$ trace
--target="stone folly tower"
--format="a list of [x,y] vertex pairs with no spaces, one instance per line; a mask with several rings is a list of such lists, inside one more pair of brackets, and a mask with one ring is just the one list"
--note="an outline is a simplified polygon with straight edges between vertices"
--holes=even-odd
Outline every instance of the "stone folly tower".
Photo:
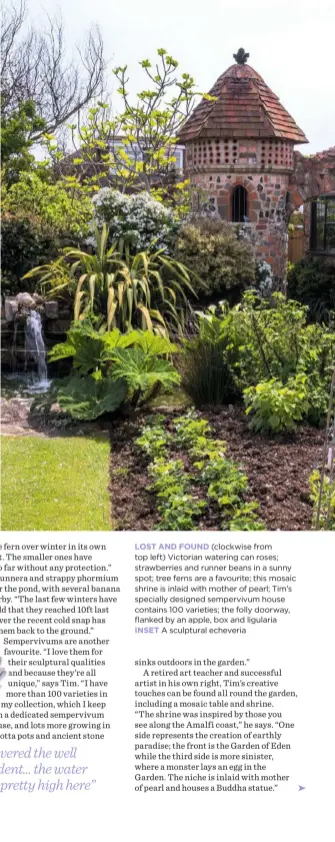
[[256,258],[267,262],[271,265],[274,277],[280,282],[285,279],[287,259],[287,211],[290,205],[289,180],[294,168],[294,145],[308,142],[303,132],[281,104],[278,98],[267,86],[259,74],[247,64],[248,54],[241,48],[234,57],[236,62],[221,75],[209,93],[215,100],[202,99],[180,131],[179,142],[185,145],[185,176],[190,179],[191,186],[201,189],[194,193],[197,200],[200,191],[205,193],[212,208],[223,219],[233,223],[245,223],[255,250]]

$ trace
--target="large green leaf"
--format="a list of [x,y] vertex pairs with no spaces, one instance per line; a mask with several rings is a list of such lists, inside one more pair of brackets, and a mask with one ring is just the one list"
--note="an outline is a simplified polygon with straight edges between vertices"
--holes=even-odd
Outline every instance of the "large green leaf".
[[64,384],[60,385],[58,392],[58,401],[61,408],[68,412],[74,420],[81,420],[86,421],[93,420],[105,413],[113,413],[123,403],[127,395],[127,383],[123,380],[111,380],[111,378],[105,378],[98,381],[89,376],[83,377],[73,376]]
[[106,347],[103,336],[92,330],[90,331],[73,328],[68,333],[68,341],[62,345],[55,346],[49,354],[49,360],[56,361],[68,357],[72,357],[74,367],[83,375],[89,374],[102,366],[105,360],[106,352]]
[[103,333],[103,338],[106,349],[110,350],[116,347],[126,348],[131,346],[137,343],[140,336],[140,332],[135,330],[130,331],[129,333],[123,334],[117,329]]
[[155,356],[169,354],[177,351],[177,347],[173,344],[165,337],[154,334],[150,331],[145,331],[142,333],[138,332],[137,334],[136,345],[141,348],[144,352],[150,356]]
[[171,354],[177,349],[169,340],[161,336],[157,336],[148,331],[133,330],[123,335],[118,329],[101,333],[95,330],[90,322],[85,320],[74,323],[68,332],[66,342],[55,346],[50,352],[49,361],[56,361],[67,358],[73,358],[74,368],[82,375],[90,374],[105,367],[107,363],[114,359],[113,355],[115,348],[124,349],[134,346],[140,347],[147,356],[154,356],[162,354]]
[[60,343],[54,346],[50,351],[48,357],[49,361],[53,362],[54,361],[58,361],[62,359],[74,357],[76,353],[75,345],[69,341],[68,342]]
[[49,361],[57,361],[66,358],[72,357],[74,368],[78,370],[80,374],[85,375],[101,369],[107,363],[111,360],[111,352],[115,347],[126,348],[142,341],[142,334],[138,331],[132,331],[127,334],[123,334],[117,329],[100,333],[94,329],[90,323],[85,321],[75,323],[68,332],[66,342],[55,346],[50,352],[49,357]]
[[150,390],[158,383],[162,384],[165,388],[169,387],[180,382],[180,376],[170,361],[145,353],[141,348],[136,347],[128,349],[115,349],[113,353],[113,364],[112,368],[113,378],[124,378],[127,382],[130,390],[138,390],[144,392]]

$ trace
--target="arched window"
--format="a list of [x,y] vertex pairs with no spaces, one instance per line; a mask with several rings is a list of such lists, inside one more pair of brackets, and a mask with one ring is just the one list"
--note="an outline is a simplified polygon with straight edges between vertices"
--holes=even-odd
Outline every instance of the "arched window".
[[237,223],[242,223],[248,221],[248,197],[246,189],[240,185],[233,190],[232,199],[232,222]]

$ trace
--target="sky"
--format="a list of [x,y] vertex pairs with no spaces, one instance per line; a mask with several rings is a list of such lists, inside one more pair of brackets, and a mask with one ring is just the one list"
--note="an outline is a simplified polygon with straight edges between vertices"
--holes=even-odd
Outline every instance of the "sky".
[[241,45],[250,54],[249,63],[263,78],[308,137],[310,144],[300,148],[306,154],[314,154],[335,145],[334,47],[335,27],[335,0],[220,0],[123,0],[27,0],[31,15],[36,23],[43,18],[44,13],[52,14],[60,10],[64,21],[69,53],[80,42],[91,24],[98,23],[102,33],[109,66],[108,83],[113,96],[116,86],[112,73],[112,67],[128,64],[132,93],[145,87],[143,72],[138,63],[143,58],[154,59],[157,48],[164,47],[179,63],[181,72],[187,72],[193,76],[200,91],[208,91],[224,70],[234,62],[232,56]]

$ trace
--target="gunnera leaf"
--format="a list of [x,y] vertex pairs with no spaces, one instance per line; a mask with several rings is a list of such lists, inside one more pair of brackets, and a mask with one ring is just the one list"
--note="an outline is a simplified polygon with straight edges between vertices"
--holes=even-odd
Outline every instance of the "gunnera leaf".
[[113,356],[113,363],[112,367],[113,377],[120,378],[124,378],[127,382],[130,389],[138,389],[144,392],[148,389],[153,387],[156,383],[160,383],[167,388],[174,384],[180,383],[180,376],[170,361],[146,354],[141,348],[133,348],[131,349],[115,349]]
[[62,409],[69,413],[74,420],[83,421],[88,421],[93,420],[105,413],[111,413],[116,411],[126,398],[127,394],[127,386],[126,381],[122,379],[114,380],[107,378],[100,380],[96,380],[90,376],[82,377],[73,376],[69,378],[65,384],[60,386],[58,390],[58,402]]

